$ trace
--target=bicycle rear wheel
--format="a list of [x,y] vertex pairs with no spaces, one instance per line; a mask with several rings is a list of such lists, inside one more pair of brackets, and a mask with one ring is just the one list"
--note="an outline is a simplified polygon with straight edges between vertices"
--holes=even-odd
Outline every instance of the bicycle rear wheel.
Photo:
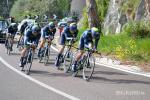
[[73,53],[71,51],[67,51],[64,56],[64,60],[63,67],[64,72],[67,73],[71,68],[73,57]]
[[28,53],[27,60],[25,67],[25,71],[28,76],[30,73],[31,65],[32,67],[33,58],[34,54],[33,56],[33,51],[31,51]]
[[89,56],[91,57],[88,57],[84,63],[83,68],[83,79],[87,80],[88,82],[90,78],[91,78],[94,71],[95,65],[95,58],[93,56]]

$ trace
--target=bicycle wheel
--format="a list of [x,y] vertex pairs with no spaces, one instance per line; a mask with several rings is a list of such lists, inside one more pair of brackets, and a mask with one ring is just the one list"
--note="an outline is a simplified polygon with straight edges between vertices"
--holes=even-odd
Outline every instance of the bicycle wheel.
[[[83,68],[83,61],[82,60],[78,62],[76,66],[77,67],[75,72],[72,72],[72,76],[75,77],[78,75],[79,71],[81,71]],[[74,57],[72,63],[75,61]],[[72,67],[71,65],[70,69]]]
[[42,49],[39,55],[39,51],[38,50],[39,57],[38,58],[38,62],[41,63],[41,61],[42,61],[45,50],[46,49]]
[[47,47],[44,53],[44,65],[46,66],[49,60],[50,51],[49,47],[48,49]]
[[92,56],[91,56],[87,57],[87,58],[83,65],[83,79],[87,80],[88,82],[90,78],[91,78],[94,71],[95,65],[95,58]]
[[67,51],[64,56],[64,60],[63,67],[64,72],[67,73],[71,68],[73,57],[73,53],[71,51]]
[[26,70],[25,71],[28,76],[30,74],[30,70],[32,65],[33,59],[33,51],[31,50],[28,54],[26,63],[25,67],[26,65]]

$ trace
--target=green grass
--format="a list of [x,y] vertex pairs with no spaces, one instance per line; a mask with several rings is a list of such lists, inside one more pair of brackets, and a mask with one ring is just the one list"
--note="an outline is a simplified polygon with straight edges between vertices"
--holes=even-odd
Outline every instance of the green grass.
[[103,52],[107,52],[114,51],[114,48],[119,45],[123,45],[125,40],[129,39],[128,38],[127,35],[109,35],[107,36],[102,36],[99,42],[98,49],[99,50]]
[[[111,54],[118,54],[118,55],[124,54],[124,56],[120,59],[125,59],[137,61],[150,61],[150,38],[141,39],[137,39],[135,40],[128,36],[129,35],[123,34],[119,34],[121,35],[110,35],[101,37],[100,42],[99,40],[98,50],[104,53],[110,53],[111,51]],[[120,47],[119,51],[117,51],[116,47],[117,48]],[[119,54],[116,52],[121,52]]]
[[138,48],[137,49],[138,54],[142,56],[143,58],[143,60],[148,61],[150,61],[150,38],[146,38],[144,39],[138,39],[136,40],[136,44]]

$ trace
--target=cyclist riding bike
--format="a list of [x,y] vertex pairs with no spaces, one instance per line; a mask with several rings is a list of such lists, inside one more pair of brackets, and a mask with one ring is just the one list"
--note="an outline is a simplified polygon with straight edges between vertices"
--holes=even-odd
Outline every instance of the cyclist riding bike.
[[20,34],[19,40],[20,42],[21,38],[23,38],[25,30],[28,25],[27,21],[23,20],[20,24],[21,24],[19,28],[18,26],[18,30]]
[[13,44],[14,40],[14,38],[18,29],[17,28],[17,24],[15,23],[11,23],[9,27],[8,26],[8,30],[5,43],[5,47],[7,47],[8,39],[8,38],[12,38],[11,39],[12,42],[10,51],[12,51]]
[[66,28],[67,24],[66,22],[59,22],[58,24],[59,34],[61,37],[61,34],[64,28],[65,26]]
[[65,43],[71,39],[68,38],[72,38],[76,39],[78,34],[78,31],[76,23],[72,23],[68,26],[64,28],[66,29],[64,29],[60,38],[60,43],[61,47],[57,56],[57,61],[56,59],[55,65],[58,67],[60,65],[60,61],[59,60],[63,55],[62,54],[64,50],[65,46]]
[[39,47],[38,56],[38,58],[40,54],[42,49],[43,48],[47,38],[48,40],[49,45],[51,45],[51,42],[54,38],[55,32],[56,34],[56,29],[54,24],[55,23],[51,22],[50,23],[43,28],[42,27],[41,34],[41,42]]
[[87,48],[89,48],[94,49],[92,50],[96,52],[97,50],[98,42],[100,38],[100,34],[98,28],[94,27],[92,28],[89,30],[89,29],[83,32],[82,36],[80,37],[79,46],[79,52],[78,52],[76,57],[75,60],[75,61],[72,66],[72,71],[75,72],[76,72],[77,64],[79,60],[80,60],[84,53],[84,49]]
[[33,25],[31,29],[27,29],[24,35],[24,48],[21,52],[20,65],[19,63],[20,67],[23,67],[24,66],[24,62],[23,62],[26,55],[25,55],[27,51],[29,48],[29,43],[32,43],[31,48],[32,46],[33,50],[35,50],[37,46],[41,35],[40,31],[41,31],[40,27],[36,25],[34,25],[34,27]]
[[71,18],[68,18],[67,22],[67,26],[68,26],[72,23],[76,23],[77,24],[75,20]]

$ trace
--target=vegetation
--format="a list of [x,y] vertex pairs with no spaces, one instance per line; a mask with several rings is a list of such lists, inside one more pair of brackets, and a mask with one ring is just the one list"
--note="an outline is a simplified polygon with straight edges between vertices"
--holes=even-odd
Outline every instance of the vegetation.
[[129,13],[133,16],[131,17],[134,17],[138,6],[139,6],[140,0],[125,0],[122,4],[120,8],[120,12],[125,13]]
[[150,29],[149,25],[150,27],[150,22],[144,21],[139,21],[137,22],[133,21],[135,22],[130,22],[125,25],[123,31],[126,33],[130,36],[134,38],[148,38],[149,37],[150,39]]
[[54,14],[58,15],[59,16],[63,17],[63,16],[66,11],[67,13],[69,9],[69,5],[70,6],[68,2],[71,0],[17,0],[13,6],[10,13],[11,16],[15,16],[17,20],[21,20],[23,19],[25,15],[32,15],[30,16],[36,15],[43,16],[45,14],[49,16],[49,17],[53,15]]
[[127,34],[123,33],[122,34],[116,35],[110,35],[101,37],[101,39],[99,43],[98,48],[99,50],[105,53],[110,53],[114,55],[119,59],[123,60],[128,59],[138,61],[150,61],[150,38],[140,39],[134,39]]
[[108,9],[109,3],[110,0],[96,0],[98,9],[98,13],[100,21],[101,22],[105,21],[104,20]]
[[[109,1],[111,0],[96,0],[98,12],[99,20],[100,18],[100,23],[102,23],[104,21],[106,13],[107,13],[108,5],[109,7]],[[83,15],[84,19],[82,23],[83,25],[82,29],[83,28],[88,28],[88,21],[87,8],[85,7],[83,11]]]

